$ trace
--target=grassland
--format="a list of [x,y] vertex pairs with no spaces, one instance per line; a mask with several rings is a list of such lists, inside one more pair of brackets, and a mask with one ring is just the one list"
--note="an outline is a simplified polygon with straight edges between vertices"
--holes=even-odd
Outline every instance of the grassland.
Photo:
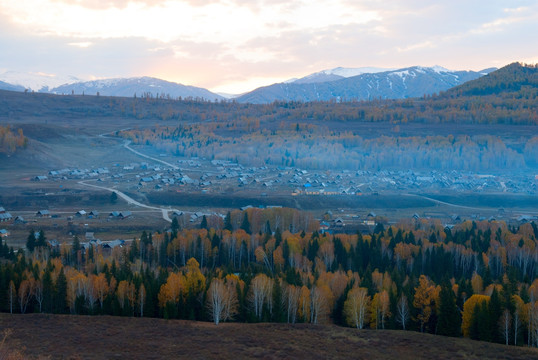
[[197,359],[306,359],[437,359],[538,359],[538,350],[520,347],[507,346],[463,339],[443,337],[411,332],[380,330],[360,330],[332,325],[245,324],[224,323],[216,326],[211,323],[143,318],[128,318],[101,316],[87,317],[83,316],[31,314],[25,315],[0,314],[0,323],[3,329],[13,329],[4,347],[20,351],[29,358],[74,359],[153,359],[174,358]]

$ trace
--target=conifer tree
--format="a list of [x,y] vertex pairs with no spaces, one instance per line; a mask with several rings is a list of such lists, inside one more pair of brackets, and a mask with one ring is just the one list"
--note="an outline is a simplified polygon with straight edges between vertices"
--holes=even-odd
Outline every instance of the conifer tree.
[[55,290],[56,290],[54,298],[55,310],[56,313],[66,313],[67,303],[66,301],[67,297],[67,280],[62,267],[58,276],[56,283]]
[[200,227],[202,229],[208,229],[208,224],[206,216],[207,215],[203,215],[203,216]]
[[45,234],[43,230],[41,230],[40,229],[39,234],[37,241],[35,245],[37,247],[45,247],[46,245],[46,239]]
[[456,337],[460,335],[461,321],[461,316],[456,304],[456,297],[448,281],[442,285],[440,293],[439,315],[437,333],[441,335]]
[[496,289],[494,287],[488,306],[489,313],[484,315],[485,321],[488,325],[490,330],[490,334],[487,339],[482,339],[482,340],[498,342],[503,343],[503,338],[498,329],[498,323],[501,316],[503,312],[501,299]]
[[180,228],[179,223],[177,219],[178,218],[174,216],[173,220],[172,218],[171,229],[173,233],[177,233],[177,232]]
[[231,215],[230,211],[228,211],[225,217],[224,222],[224,229],[229,231],[233,231],[233,229],[231,221]]
[[36,245],[36,240],[34,230],[32,229],[29,234],[27,240],[26,244],[26,248],[29,252],[33,252]]
[[248,213],[246,212],[244,212],[244,215],[241,227],[246,233],[250,234],[251,232],[251,226],[248,217]]

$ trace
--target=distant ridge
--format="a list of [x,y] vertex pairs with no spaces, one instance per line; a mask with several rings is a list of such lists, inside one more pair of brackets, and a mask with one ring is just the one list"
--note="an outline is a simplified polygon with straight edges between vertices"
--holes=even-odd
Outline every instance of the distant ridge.
[[525,88],[530,91],[538,91],[538,65],[528,65],[516,62],[508,65],[487,75],[480,78],[455,87],[447,91],[446,94],[453,96],[491,95],[518,92]]
[[[325,102],[296,102],[292,105],[283,101],[273,102],[268,105],[260,106],[251,103],[202,101],[194,98],[179,101],[156,98],[152,102],[130,95],[126,97],[88,96],[63,96],[41,93],[33,93],[25,94],[19,91],[10,91],[0,90],[0,119],[6,121],[15,117],[25,118],[40,117],[56,118],[60,113],[63,118],[76,118],[80,117],[107,118],[164,119],[179,118],[195,122],[213,118],[217,112],[220,119],[235,120],[245,117],[259,119],[263,122],[278,119],[296,124],[298,120],[309,121],[338,119],[343,122],[348,121],[386,122],[399,123],[499,124],[538,125],[538,86],[536,82],[536,66],[525,66],[518,64],[512,64],[453,89],[426,97],[420,96],[415,98],[340,102],[333,100]],[[372,76],[381,74],[368,74]],[[132,111],[136,106],[136,112]]]
[[78,94],[112,96],[131,97],[136,96],[141,97],[146,95],[150,95],[154,97],[187,98],[196,98],[210,100],[221,100],[225,98],[206,89],[197,87],[184,85],[155,78],[149,77],[137,77],[135,78],[118,78],[79,82],[60,86],[51,90],[52,93],[61,94]]
[[395,69],[371,67],[351,68],[336,67],[332,69],[324,70],[306,76],[302,78],[286,82],[289,83],[299,84],[316,83],[334,81],[369,73],[376,73],[389,71]]
[[252,103],[269,103],[275,101],[299,101],[303,102],[318,101],[338,101],[388,99],[401,99],[431,95],[480,77],[486,74],[485,72],[463,71],[453,71],[438,66],[429,67],[414,66],[402,69],[371,73],[365,73],[355,76],[344,78],[336,72],[320,72],[292,82],[275,84],[260,88],[236,98],[237,102]]
[[16,86],[20,91],[29,90],[27,91],[46,92],[55,87],[62,85],[81,81],[81,79],[71,76],[59,76],[52,74],[12,71],[8,71],[0,74],[0,81]]
[[23,86],[15,85],[1,81],[0,82],[0,90],[17,91],[24,91],[25,89]]

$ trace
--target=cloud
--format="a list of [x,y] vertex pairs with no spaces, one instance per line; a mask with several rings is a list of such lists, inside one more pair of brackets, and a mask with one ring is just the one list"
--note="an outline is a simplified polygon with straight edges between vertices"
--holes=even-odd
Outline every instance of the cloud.
[[532,46],[538,27],[538,5],[533,1],[511,1],[491,0],[486,3],[457,0],[433,2],[429,0],[386,0],[382,2],[370,0],[324,0],[314,1],[292,0],[250,0],[186,1],[68,0],[16,1],[0,0],[0,67],[8,69],[97,77],[150,75],[182,83],[224,90],[227,84],[235,91],[245,91],[251,88],[337,66],[354,67],[366,66],[399,67],[437,64],[456,69],[477,69],[502,65],[518,59],[535,59],[538,55]]

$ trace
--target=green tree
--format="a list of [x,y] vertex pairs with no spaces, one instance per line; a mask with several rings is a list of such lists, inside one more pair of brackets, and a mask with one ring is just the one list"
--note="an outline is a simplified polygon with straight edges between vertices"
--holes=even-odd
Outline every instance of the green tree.
[[441,335],[457,337],[460,336],[461,322],[461,316],[456,304],[456,297],[448,281],[442,285],[440,293],[440,298],[437,333]]
[[47,267],[44,272],[42,279],[43,285],[43,312],[53,312],[53,302],[54,288],[49,268]]
[[46,239],[45,234],[43,230],[40,230],[39,233],[39,235],[36,243],[35,244],[36,247],[45,247],[46,245]]
[[55,310],[56,313],[66,313],[67,305],[67,280],[62,267],[56,281],[56,289],[54,298]]
[[34,230],[32,229],[27,237],[26,248],[29,252],[33,252],[36,245],[36,241],[35,234]]
[[225,217],[224,222],[224,229],[230,231],[234,230],[233,229],[231,221],[231,213],[228,211]]
[[113,191],[110,196],[110,203],[115,204],[116,204],[118,200],[118,196],[116,192]]
[[243,229],[246,233],[250,234],[251,232],[251,226],[248,218],[248,214],[245,210],[243,220],[241,225],[241,229]]
[[487,322],[491,333],[488,338],[483,340],[498,342],[503,344],[503,338],[499,330],[498,324],[501,316],[503,312],[502,304],[502,300],[497,290],[494,287],[488,306],[489,313],[487,315]]
[[75,235],[72,246],[72,253],[74,260],[74,264],[79,265],[79,256],[78,256],[81,249],[80,241],[79,240],[77,235]]
[[203,215],[203,216],[200,227],[202,229],[208,229],[208,224],[206,216],[207,215]]
[[178,223],[177,217],[174,216],[172,220],[171,227],[171,229],[173,233],[177,233],[178,230],[180,230],[179,221]]

